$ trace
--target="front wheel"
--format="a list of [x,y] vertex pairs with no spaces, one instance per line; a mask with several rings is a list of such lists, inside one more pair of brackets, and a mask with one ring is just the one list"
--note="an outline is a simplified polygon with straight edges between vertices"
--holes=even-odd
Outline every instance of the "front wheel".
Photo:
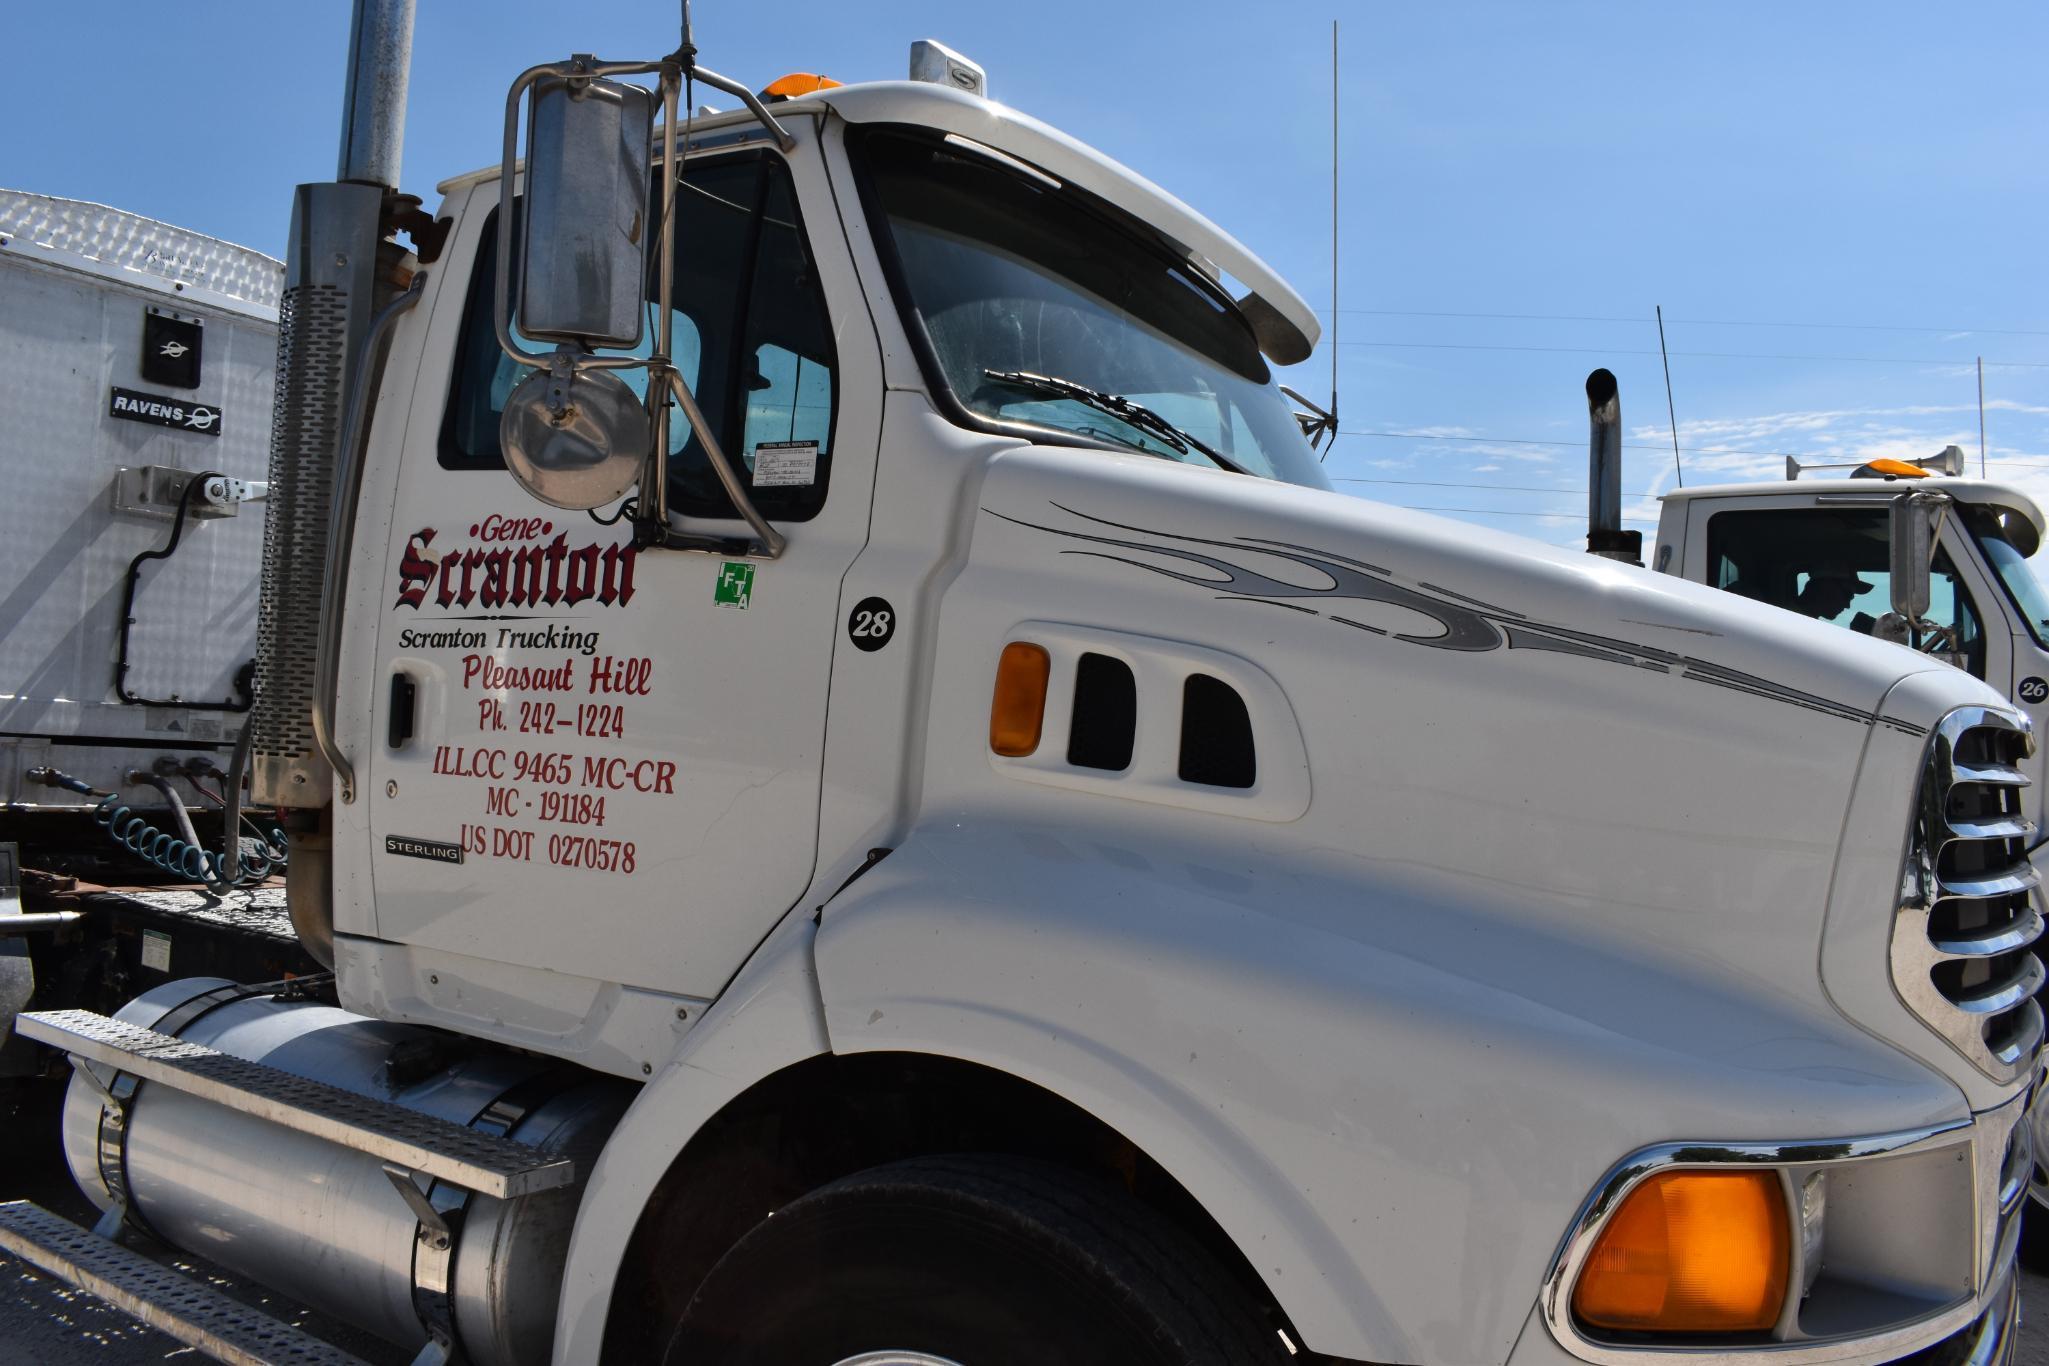
[[688,1306],[667,1347],[664,1366],[1184,1366],[1272,1366],[1287,1359],[1279,1337],[1238,1284],[1206,1252],[1165,1219],[1114,1187],[1041,1162],[978,1155],[919,1159],[879,1167],[829,1184],[777,1211],[744,1236],[713,1268]]

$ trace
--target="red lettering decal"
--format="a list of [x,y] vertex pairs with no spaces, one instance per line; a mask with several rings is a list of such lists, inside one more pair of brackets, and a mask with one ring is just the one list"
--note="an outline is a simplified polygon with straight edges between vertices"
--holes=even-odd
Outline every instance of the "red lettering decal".
[[439,581],[436,598],[439,605],[445,609],[455,604],[457,595],[453,585],[453,577],[459,566],[461,557],[459,553],[451,552],[442,557],[440,564]]
[[538,606],[542,604],[545,590],[545,549],[536,545],[523,548],[514,553],[510,582],[507,588],[507,602],[514,607]]
[[546,592],[543,601],[549,606],[555,605],[561,600],[560,583],[560,573],[562,562],[567,554],[565,535],[559,534],[545,547],[548,567]]
[[500,607],[506,603],[510,562],[513,552],[507,548],[499,547],[484,553],[483,558],[485,574],[480,599],[481,604],[487,608]]
[[473,547],[464,551],[461,556],[461,590],[456,600],[458,605],[468,606],[476,600],[476,594],[473,582],[473,572],[483,560],[485,553]]
[[404,549],[399,569],[401,584],[396,605],[417,609],[422,606],[426,593],[436,576],[436,566],[421,553],[432,541],[436,533],[431,527],[415,532],[408,540]]
[[572,552],[569,557],[569,569],[563,597],[564,605],[574,605],[595,595],[597,591],[600,550],[597,545],[589,545]]

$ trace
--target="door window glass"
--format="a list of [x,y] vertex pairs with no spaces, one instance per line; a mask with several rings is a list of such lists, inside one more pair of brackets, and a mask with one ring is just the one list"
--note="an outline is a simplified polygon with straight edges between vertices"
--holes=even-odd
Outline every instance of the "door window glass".
[[[831,331],[785,163],[764,153],[689,162],[678,190],[672,357],[723,449],[735,460],[757,506],[770,520],[805,521],[822,506],[829,480],[837,364]],[[495,212],[488,221],[470,288],[440,445],[441,464],[452,469],[503,469],[498,424],[508,395],[528,371],[499,351],[492,314],[496,247]],[[671,412],[669,435],[670,508],[702,518],[735,516],[700,444],[679,410]],[[655,282],[651,271],[647,333],[632,354],[651,354]],[[645,394],[645,371],[615,372],[638,393]],[[756,474],[764,446],[770,450],[768,464]]]
[[[1714,514],[1708,522],[1709,583],[1720,588],[1868,635],[1890,608],[1889,519],[1885,509],[1787,508]],[[1985,676],[1985,642],[1980,615],[1946,550],[1940,550],[1933,563],[1927,621],[1954,634],[1959,662],[1979,677]],[[1937,648],[1934,632],[1923,631],[1912,641],[1916,648]]]

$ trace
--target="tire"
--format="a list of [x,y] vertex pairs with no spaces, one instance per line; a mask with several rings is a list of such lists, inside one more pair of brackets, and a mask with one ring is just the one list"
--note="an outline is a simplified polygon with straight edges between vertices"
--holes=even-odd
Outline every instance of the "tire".
[[1014,1158],[973,1155],[918,1159],[882,1166],[833,1182],[781,1208],[739,1240],[708,1273],[669,1340],[663,1366],[837,1366],[893,1352],[967,1366],[1266,1366],[1287,1360],[1277,1334],[1250,1299],[1208,1254],[1158,1214],[1112,1186],[1049,1164]]

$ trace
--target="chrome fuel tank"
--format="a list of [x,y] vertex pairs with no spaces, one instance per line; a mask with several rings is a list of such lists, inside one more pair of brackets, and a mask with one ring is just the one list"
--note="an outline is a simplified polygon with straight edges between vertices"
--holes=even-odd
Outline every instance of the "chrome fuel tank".
[[[435,1184],[429,1198],[442,1211],[457,1211],[449,1257],[447,1314],[461,1352],[480,1366],[537,1366],[548,1361],[562,1268],[585,1176],[633,1093],[630,1085],[431,1030],[372,1020],[314,1001],[255,994],[216,978],[167,982],[125,1005],[116,1016],[233,1055],[573,1157],[578,1179],[569,1187],[503,1201]],[[85,1193],[104,1210],[113,1204],[115,1183],[126,1183],[133,1217],[163,1239],[395,1343],[416,1348],[429,1339],[415,1288],[417,1221],[377,1159],[159,1086],[140,1085],[128,1099],[126,1125],[108,1124],[96,1089],[74,1076],[66,1101],[63,1138],[71,1171]],[[120,1094],[130,1083],[94,1070]]]

